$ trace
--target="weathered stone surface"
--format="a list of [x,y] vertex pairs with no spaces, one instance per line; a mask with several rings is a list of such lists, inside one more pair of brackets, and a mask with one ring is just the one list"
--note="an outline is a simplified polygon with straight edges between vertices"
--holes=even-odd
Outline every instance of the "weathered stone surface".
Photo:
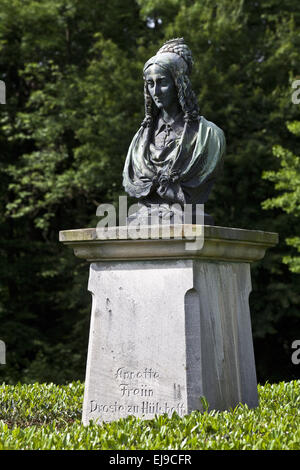
[[[102,420],[112,420],[132,414],[151,418],[155,415],[173,409],[184,415],[187,411],[187,395],[185,329],[184,301],[186,292],[192,287],[193,277],[191,267],[192,261],[172,261],[171,263],[163,261],[125,263],[92,263],[90,270],[89,290],[93,293],[93,305],[91,331],[91,343],[89,347],[87,372],[83,414],[83,420],[86,424],[89,419],[98,417]],[[101,295],[96,294],[101,285]]]
[[94,229],[60,232],[60,240],[73,247],[77,255],[88,260],[95,260],[90,267],[89,289],[93,297],[83,414],[83,421],[86,425],[90,419],[109,421],[132,414],[148,419],[157,414],[176,412],[182,416],[196,409],[201,409],[201,396],[205,396],[211,409],[223,410],[246,402],[250,408],[258,404],[256,376],[248,298],[251,290],[250,262],[263,257],[265,249],[277,243],[277,234],[218,227],[204,227],[204,241],[201,249],[185,250],[186,238],[178,239],[137,240],[121,239],[115,234],[105,239]]
[[[165,236],[162,228],[160,226],[155,233],[153,228],[148,227],[141,229],[141,237],[135,240],[131,238],[128,227],[113,227],[108,230],[102,230],[94,228],[60,231],[60,241],[71,246],[74,250],[75,255],[90,261],[148,259],[156,259],[175,258],[186,259],[197,258],[214,260],[251,262],[263,258],[266,249],[278,244],[278,237],[276,233],[212,226],[187,226],[182,225],[170,227]],[[148,237],[156,234],[156,239]],[[205,243],[195,243],[199,240]],[[191,234],[187,238],[186,233]]]

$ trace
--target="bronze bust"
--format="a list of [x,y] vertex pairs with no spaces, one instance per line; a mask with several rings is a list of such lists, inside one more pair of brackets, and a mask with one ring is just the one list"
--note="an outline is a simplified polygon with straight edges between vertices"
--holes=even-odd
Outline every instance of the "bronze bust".
[[[187,204],[191,204],[194,212],[197,204],[205,204],[215,180],[221,168],[225,147],[225,137],[221,129],[200,115],[196,97],[192,89],[190,78],[193,64],[192,53],[182,38],[177,38],[166,42],[157,53],[146,62],[143,70],[144,82],[145,118],[140,128],[133,138],[129,148],[123,172],[123,186],[128,194],[138,199],[140,208],[135,215],[137,218],[151,213],[151,207],[158,206],[168,211],[172,205],[179,204],[182,208]],[[213,224],[212,217],[205,213],[204,224]]]

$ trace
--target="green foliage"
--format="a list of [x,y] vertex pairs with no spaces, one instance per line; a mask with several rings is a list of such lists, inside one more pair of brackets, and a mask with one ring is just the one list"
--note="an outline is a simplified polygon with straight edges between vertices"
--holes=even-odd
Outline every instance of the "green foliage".
[[113,450],[162,450],[166,449],[183,450],[300,450],[300,381],[293,381],[289,383],[267,384],[259,387],[259,407],[250,410],[246,405],[240,405],[232,410],[221,412],[214,411],[194,412],[182,418],[175,413],[170,418],[166,415],[158,416],[151,420],[143,421],[132,416],[114,422],[97,425],[92,422],[86,428],[79,422],[82,404],[83,385],[79,382],[74,382],[64,386],[47,385],[43,384],[4,386],[0,387],[0,449],[67,450]]
[[1,405],[0,412],[1,420],[11,428],[16,427],[25,428],[29,426],[38,426],[47,425],[54,422],[61,427],[80,419],[81,414],[83,391],[83,383],[76,381],[63,386],[59,386],[52,383],[43,384],[35,383],[27,385],[18,383],[14,386],[1,384],[0,389],[0,401]]
[[[277,171],[268,171],[264,172],[263,177],[268,180],[272,181],[279,195],[264,201],[262,205],[264,209],[279,208],[288,214],[292,214],[295,219],[295,226],[299,228],[293,232],[298,234],[300,227],[300,157],[289,150],[278,145],[273,147],[274,156],[280,159],[280,169]],[[282,261],[288,264],[292,272],[300,273],[300,256],[285,256]],[[300,121],[294,121],[286,125],[290,132],[299,138],[300,136]],[[286,239],[287,244],[296,248],[297,252],[300,253],[300,236],[294,236]]]
[[[84,376],[89,318],[90,296],[86,291],[88,271],[85,263],[78,263],[73,254],[58,244],[58,230],[94,225],[96,207],[101,202],[114,201],[121,188],[120,174],[129,138],[142,118],[135,115],[139,105],[135,97],[136,88],[132,76],[138,82],[139,67],[129,59],[140,35],[146,40],[148,32],[145,23],[139,20],[137,7],[130,1],[85,2],[61,0],[40,2],[2,1],[0,17],[0,53],[2,58],[0,72],[7,85],[8,106],[1,106],[0,125],[1,158],[0,163],[0,248],[2,259],[0,267],[0,335],[7,345],[7,366],[0,374],[7,381],[53,380],[61,382]],[[125,69],[128,75],[119,80]],[[123,87],[127,86],[126,97]]]

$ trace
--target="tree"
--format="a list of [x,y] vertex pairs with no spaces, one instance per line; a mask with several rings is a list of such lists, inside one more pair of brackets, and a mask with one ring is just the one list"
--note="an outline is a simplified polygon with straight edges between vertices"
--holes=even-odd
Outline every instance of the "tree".
[[[0,130],[1,152],[0,175],[1,179],[0,196],[1,215],[0,246],[2,261],[0,272],[0,292],[1,338],[7,344],[7,366],[1,372],[7,380],[52,380],[61,381],[84,376],[89,318],[89,295],[86,290],[88,272],[85,263],[79,263],[72,254],[57,243],[59,229],[93,225],[98,201],[111,201],[121,184],[115,175],[122,165],[119,151],[125,151],[126,142],[117,142],[115,129],[124,136],[132,131],[134,114],[139,105],[135,97],[135,83],[131,82],[134,65],[129,61],[140,39],[147,41],[148,29],[145,22],[140,19],[138,8],[131,0],[106,2],[55,0],[31,1],[3,0],[0,16],[1,77],[7,84],[7,106],[1,106],[1,126]],[[121,71],[128,68],[128,80],[120,79]],[[120,84],[128,86],[127,99]],[[131,108],[126,108],[130,100]]]
[[[291,151],[279,145],[273,147],[274,156],[280,159],[280,167],[278,171],[268,171],[264,172],[264,178],[273,182],[278,195],[267,200],[263,204],[263,208],[268,209],[279,208],[288,214],[292,215],[294,222],[293,234],[300,233],[300,157],[296,155]],[[300,257],[296,255],[288,255],[283,257],[283,262],[289,265],[291,272],[300,273]],[[293,135],[300,137],[300,121],[293,121],[286,126]],[[295,248],[300,254],[300,236],[286,237],[287,244]]]

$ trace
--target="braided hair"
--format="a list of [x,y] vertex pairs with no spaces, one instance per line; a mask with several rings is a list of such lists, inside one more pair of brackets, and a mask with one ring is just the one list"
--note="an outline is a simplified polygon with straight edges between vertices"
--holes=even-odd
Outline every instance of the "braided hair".
[[[185,73],[177,74],[173,77],[178,94],[178,100],[184,114],[184,121],[189,122],[197,120],[199,116],[199,109],[196,96],[193,90],[189,76],[191,73],[193,65],[193,60],[191,52],[187,45],[185,43],[183,38],[176,38],[168,41],[160,48],[157,54],[170,53],[175,53],[183,59],[187,67],[187,72]],[[158,108],[154,105],[145,80],[144,87],[145,111],[145,118],[142,124],[145,127],[151,127],[158,112]]]

